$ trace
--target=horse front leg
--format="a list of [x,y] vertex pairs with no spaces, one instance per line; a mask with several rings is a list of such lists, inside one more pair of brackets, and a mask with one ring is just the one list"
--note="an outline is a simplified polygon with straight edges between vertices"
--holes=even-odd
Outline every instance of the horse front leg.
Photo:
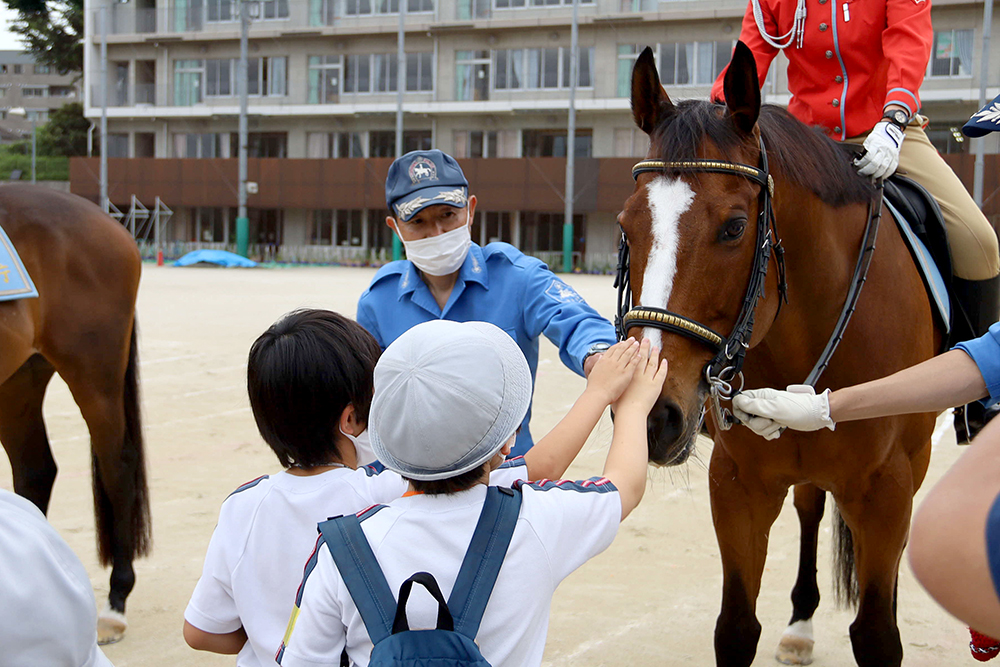
[[812,619],[820,600],[820,594],[817,582],[817,546],[819,527],[824,515],[826,492],[810,484],[799,484],[794,487],[794,503],[800,523],[800,555],[797,579],[791,594],[793,609],[792,617],[782,636],[775,657],[782,664],[800,665],[811,665],[814,645]]
[[855,660],[860,667],[897,667],[902,663],[903,651],[896,619],[896,600],[899,564],[907,538],[912,506],[913,490],[908,460],[900,453],[872,474],[867,484],[861,483],[864,493],[856,497],[838,501],[841,514],[852,534],[859,598],[857,616],[849,628]]
[[709,471],[711,503],[716,534],[719,543],[724,577],[721,611],[716,624],[714,642],[717,666],[722,667],[748,667],[754,659],[761,630],[755,611],[766,555],[769,530],[780,511],[787,489],[765,484],[750,471],[738,467],[718,442],[713,450]]

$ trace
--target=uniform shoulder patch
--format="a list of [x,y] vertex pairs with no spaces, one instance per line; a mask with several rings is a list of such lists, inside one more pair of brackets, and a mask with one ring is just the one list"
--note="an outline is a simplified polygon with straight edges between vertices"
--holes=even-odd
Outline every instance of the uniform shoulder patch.
[[583,299],[574,289],[559,278],[554,278],[545,292],[547,296],[558,302],[565,303],[574,303],[583,302]]

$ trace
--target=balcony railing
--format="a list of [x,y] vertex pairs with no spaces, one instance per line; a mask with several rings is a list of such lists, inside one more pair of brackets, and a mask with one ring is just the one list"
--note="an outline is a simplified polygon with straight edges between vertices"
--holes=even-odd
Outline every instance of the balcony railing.
[[[156,104],[156,83],[150,83],[136,84],[130,96],[130,88],[126,85],[119,86],[113,82],[109,82],[108,91],[108,107],[124,107],[141,105],[148,106]],[[100,84],[91,85],[91,104],[95,107],[100,107],[102,103],[102,88]]]

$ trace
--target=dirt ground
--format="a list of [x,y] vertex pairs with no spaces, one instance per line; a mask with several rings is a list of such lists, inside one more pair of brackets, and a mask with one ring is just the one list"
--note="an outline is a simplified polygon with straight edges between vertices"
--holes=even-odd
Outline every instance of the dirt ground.
[[[117,667],[210,665],[233,665],[235,658],[194,652],[181,638],[182,614],[198,576],[221,501],[242,482],[280,468],[255,429],[245,392],[245,362],[250,343],[281,314],[298,307],[324,307],[353,315],[357,298],[370,281],[374,270],[346,268],[306,268],[243,270],[145,267],[138,305],[141,348],[141,378],[154,533],[154,555],[136,563],[137,584],[128,602],[129,631],[123,641],[104,650]],[[545,665],[713,665],[712,636],[721,596],[721,566],[710,516],[706,468],[712,442],[702,439],[695,458],[680,468],[650,471],[649,489],[640,507],[625,522],[613,546],[566,580],[555,595]],[[100,605],[107,596],[108,572],[97,565],[91,502],[88,438],[83,422],[64,384],[55,378],[44,409],[59,472],[48,517],[87,566]],[[906,666],[974,665],[967,648],[968,631],[923,593],[904,563],[899,584],[899,620]],[[755,665],[773,665],[773,650],[790,615],[789,597],[797,565],[798,529],[790,496],[773,530],[758,612],[763,631]],[[829,518],[821,531],[819,582],[824,598],[815,620],[816,666],[854,665],[847,630],[853,614],[832,608]],[[585,383],[562,366],[552,344],[542,342],[532,430],[543,435],[571,405]],[[606,416],[567,476],[588,477],[600,472],[612,429]],[[605,316],[612,317],[615,297],[610,276],[569,276],[569,282]],[[961,453],[949,431],[935,449],[928,475],[919,499]],[[1,458],[0,487],[12,488],[8,462]]]

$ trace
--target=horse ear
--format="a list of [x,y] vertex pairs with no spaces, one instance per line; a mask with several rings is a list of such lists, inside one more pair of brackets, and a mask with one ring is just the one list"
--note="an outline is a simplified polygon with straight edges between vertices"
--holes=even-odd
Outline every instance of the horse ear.
[[761,104],[760,87],[756,63],[752,51],[741,41],[737,41],[732,57],[725,75],[723,88],[727,106],[734,123],[739,130],[746,134],[751,134],[759,116]]
[[646,47],[639,55],[633,69],[631,87],[631,106],[635,124],[649,136],[658,127],[660,123],[675,112],[675,108],[661,84],[654,60],[653,52],[650,47]]

